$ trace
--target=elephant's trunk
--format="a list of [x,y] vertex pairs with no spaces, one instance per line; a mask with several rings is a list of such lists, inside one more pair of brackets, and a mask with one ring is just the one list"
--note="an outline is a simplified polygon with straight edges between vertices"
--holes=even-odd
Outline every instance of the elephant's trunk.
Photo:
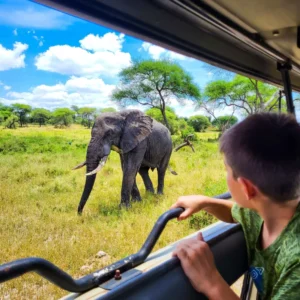
[[[81,198],[78,208],[78,214],[81,214],[86,203],[88,199],[93,188],[96,177],[96,174],[92,174],[94,175],[88,176],[87,175],[85,185]],[[90,172],[94,170],[97,166],[97,164],[89,165],[88,163],[87,168],[87,172]]]
[[84,189],[81,198],[78,208],[78,214],[81,214],[93,188],[96,177],[96,173],[103,167],[107,159],[110,152],[111,147],[109,143],[104,144],[102,147],[94,142],[90,142],[87,152],[86,162],[86,180]]

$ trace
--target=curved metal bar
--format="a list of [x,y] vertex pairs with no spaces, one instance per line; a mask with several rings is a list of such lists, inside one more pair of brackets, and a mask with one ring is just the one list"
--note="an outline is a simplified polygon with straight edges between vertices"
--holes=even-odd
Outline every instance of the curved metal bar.
[[[0,283],[19,277],[28,272],[35,272],[61,288],[69,291],[78,293],[87,291],[103,283],[112,278],[117,270],[124,272],[137,266],[144,262],[152,250],[166,225],[168,221],[179,216],[184,210],[183,208],[174,208],[176,209],[171,209],[160,216],[142,247],[138,252],[114,263],[91,274],[85,276],[79,279],[74,279],[68,274],[50,262],[44,259],[35,257],[22,259],[7,263],[0,266]],[[220,199],[227,199],[231,198],[230,192],[213,197]]]
[[176,208],[168,211],[159,217],[148,237],[138,253],[136,253],[134,258],[133,261],[133,267],[134,267],[142,263],[148,256],[152,250],[166,225],[169,220],[177,217],[185,210],[182,208]]
[[214,197],[216,199],[222,199],[226,200],[231,198],[232,197],[230,193],[229,192],[225,192],[227,193],[224,193]]
[[0,283],[19,277],[26,273],[31,272],[35,272],[53,283],[61,288],[69,291],[78,292],[89,290],[95,286],[93,283],[93,278],[89,275],[81,278],[77,280],[74,279],[68,274],[50,262],[44,259],[36,257],[31,257],[17,260],[0,266]]
[[35,272],[61,288],[73,292],[84,292],[91,289],[112,278],[115,274],[116,270],[120,270],[122,272],[126,271],[142,263],[150,253],[168,221],[179,216],[184,210],[183,208],[175,208],[164,213],[157,221],[140,251],[119,261],[93,273],[76,280],[74,279],[68,274],[50,262],[44,259],[35,257],[22,259],[7,263],[0,266],[0,283],[19,277],[28,272]]

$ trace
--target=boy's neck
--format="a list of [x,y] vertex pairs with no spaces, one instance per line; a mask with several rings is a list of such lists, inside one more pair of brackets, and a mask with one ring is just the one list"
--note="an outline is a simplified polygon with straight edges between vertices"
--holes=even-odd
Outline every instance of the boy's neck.
[[261,236],[261,245],[262,249],[264,249],[271,245],[281,233],[288,224],[293,217],[300,201],[299,199],[297,200],[288,201],[283,204],[278,204],[271,201],[270,200],[262,201],[260,206],[258,204],[257,211],[260,216],[261,216],[264,221]]

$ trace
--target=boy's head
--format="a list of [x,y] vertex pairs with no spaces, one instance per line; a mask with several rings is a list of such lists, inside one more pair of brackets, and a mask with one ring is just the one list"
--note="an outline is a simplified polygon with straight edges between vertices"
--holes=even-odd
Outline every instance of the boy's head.
[[249,188],[248,193],[254,192],[255,188],[272,201],[280,203],[300,197],[300,126],[292,115],[281,114],[262,113],[250,116],[225,132],[222,136],[220,142],[220,150],[225,156],[225,162],[228,167],[228,184],[234,197],[241,197],[242,192],[237,186],[241,187],[245,189]]

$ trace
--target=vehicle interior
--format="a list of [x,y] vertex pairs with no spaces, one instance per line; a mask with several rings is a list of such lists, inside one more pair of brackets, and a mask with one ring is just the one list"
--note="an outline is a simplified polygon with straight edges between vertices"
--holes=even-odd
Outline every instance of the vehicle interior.
[[[300,28],[299,1],[269,0],[258,1],[234,0],[126,0],[122,1],[112,0],[36,0],[35,2],[124,33],[165,48],[224,69],[275,85],[283,88],[288,111],[295,115],[295,106],[293,100],[293,92],[300,92]],[[169,220],[176,218],[183,209],[173,209],[163,214],[154,226],[141,250],[101,270],[96,270],[91,274],[76,280],[50,262],[37,258],[22,259],[0,266],[0,283],[20,276],[31,271],[35,272],[71,293],[62,299],[206,299],[196,292],[183,272],[178,259],[170,256],[178,241],[149,255],[161,233]],[[242,299],[256,299],[256,292],[247,270],[247,251],[242,230],[239,225],[219,222],[201,230],[213,253],[218,269],[228,284],[233,285],[238,279],[243,278],[243,284],[240,295]],[[221,199],[230,199],[230,193],[214,196]]]

